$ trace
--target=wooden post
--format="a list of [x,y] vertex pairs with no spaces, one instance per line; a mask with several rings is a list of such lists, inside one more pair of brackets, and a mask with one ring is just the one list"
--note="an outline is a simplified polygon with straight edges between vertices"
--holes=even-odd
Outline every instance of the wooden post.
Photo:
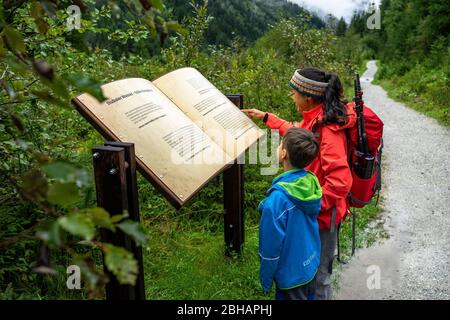
[[[244,242],[244,188],[243,165],[236,162],[223,173],[224,199],[224,228],[225,250],[225,254],[229,256],[232,252],[236,253],[240,253]],[[234,104],[240,108],[243,108],[243,95],[237,94],[239,95],[226,95]]]
[[[127,193],[128,210],[129,218],[134,221],[140,222],[140,216],[138,196],[137,182],[136,167],[135,148],[133,143],[113,142],[106,142],[104,146],[107,146],[123,148],[125,152],[126,169]],[[142,248],[133,241],[131,241],[126,249],[133,253],[134,257],[138,263],[138,274],[134,288],[135,291],[134,296],[134,300],[145,300],[144,272],[143,261]]]
[[[101,146],[92,148],[97,199],[97,205],[103,208],[112,215],[122,214],[126,209],[130,214],[138,215],[137,196],[135,192],[135,198],[129,196],[133,189],[132,183],[127,178],[133,170],[132,165],[133,161],[126,162],[126,150],[128,150],[128,155],[134,159],[134,153],[134,148],[126,147]],[[145,299],[143,284],[143,273],[140,266],[140,273],[135,286],[127,285],[121,285],[115,277],[105,267],[105,272],[108,276],[110,280],[106,286],[106,298],[109,300],[128,300]],[[142,264],[142,255],[135,249],[136,245],[133,240],[120,230],[118,230],[114,233],[108,230],[102,230],[101,235],[102,241],[123,247],[132,252],[138,260],[138,264]]]

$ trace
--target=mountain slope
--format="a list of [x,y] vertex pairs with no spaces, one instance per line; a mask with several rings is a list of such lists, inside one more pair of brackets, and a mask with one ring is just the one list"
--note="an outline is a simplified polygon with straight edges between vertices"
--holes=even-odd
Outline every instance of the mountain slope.
[[[209,15],[213,17],[206,35],[207,42],[211,44],[228,44],[236,35],[245,41],[252,42],[262,36],[268,29],[270,25],[275,23],[283,18],[295,17],[303,13],[310,13],[301,7],[286,0],[209,0],[208,5],[208,9]],[[174,15],[177,19],[181,19],[187,15],[191,14],[192,8],[188,1],[184,0],[166,0],[167,6],[173,8]],[[312,14],[311,25],[319,28],[324,26],[323,20]]]

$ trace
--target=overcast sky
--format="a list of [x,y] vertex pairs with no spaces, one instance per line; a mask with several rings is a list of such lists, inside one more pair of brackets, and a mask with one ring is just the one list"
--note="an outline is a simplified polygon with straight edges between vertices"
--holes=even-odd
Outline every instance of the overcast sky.
[[343,17],[348,23],[353,15],[354,10],[363,9],[361,8],[368,9],[368,3],[373,2],[377,5],[382,1],[380,0],[321,0],[287,0],[293,2],[299,4],[299,5],[319,14],[321,17],[330,13],[338,18]]

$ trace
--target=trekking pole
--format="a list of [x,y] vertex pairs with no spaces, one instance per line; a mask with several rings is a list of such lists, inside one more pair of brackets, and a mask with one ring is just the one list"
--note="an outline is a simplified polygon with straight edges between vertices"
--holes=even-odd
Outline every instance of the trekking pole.
[[357,210],[353,209],[352,214],[352,256],[353,256],[355,252],[356,242],[355,236],[356,230],[356,211]]
[[339,223],[337,231],[337,261],[342,264],[347,264],[347,262],[342,260],[341,258],[340,241],[340,237],[341,223]]
[[361,87],[359,75],[358,73],[355,73],[354,81],[355,91],[355,105],[354,109],[356,113],[357,117],[358,142],[358,146],[356,154],[356,162],[354,163],[355,171],[358,176],[363,179],[367,179],[371,177],[374,169],[375,159],[369,152],[368,145],[367,136],[365,128],[364,115],[364,102],[362,98],[363,94]]

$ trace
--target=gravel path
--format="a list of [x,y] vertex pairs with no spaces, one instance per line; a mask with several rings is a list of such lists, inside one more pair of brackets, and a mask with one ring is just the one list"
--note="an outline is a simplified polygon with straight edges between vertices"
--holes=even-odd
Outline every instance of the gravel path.
[[[385,123],[384,139],[385,143],[383,157],[384,163],[382,196],[384,228],[391,237],[369,248],[358,250],[349,264],[341,266],[339,280],[339,288],[335,293],[335,299],[450,299],[450,130],[437,124],[437,122],[389,98],[382,87],[370,84],[377,70],[375,60],[367,63],[367,70],[361,78],[365,103],[373,108]],[[373,277],[380,270],[380,289],[375,288],[376,282]],[[367,268],[376,265],[374,269]]]

